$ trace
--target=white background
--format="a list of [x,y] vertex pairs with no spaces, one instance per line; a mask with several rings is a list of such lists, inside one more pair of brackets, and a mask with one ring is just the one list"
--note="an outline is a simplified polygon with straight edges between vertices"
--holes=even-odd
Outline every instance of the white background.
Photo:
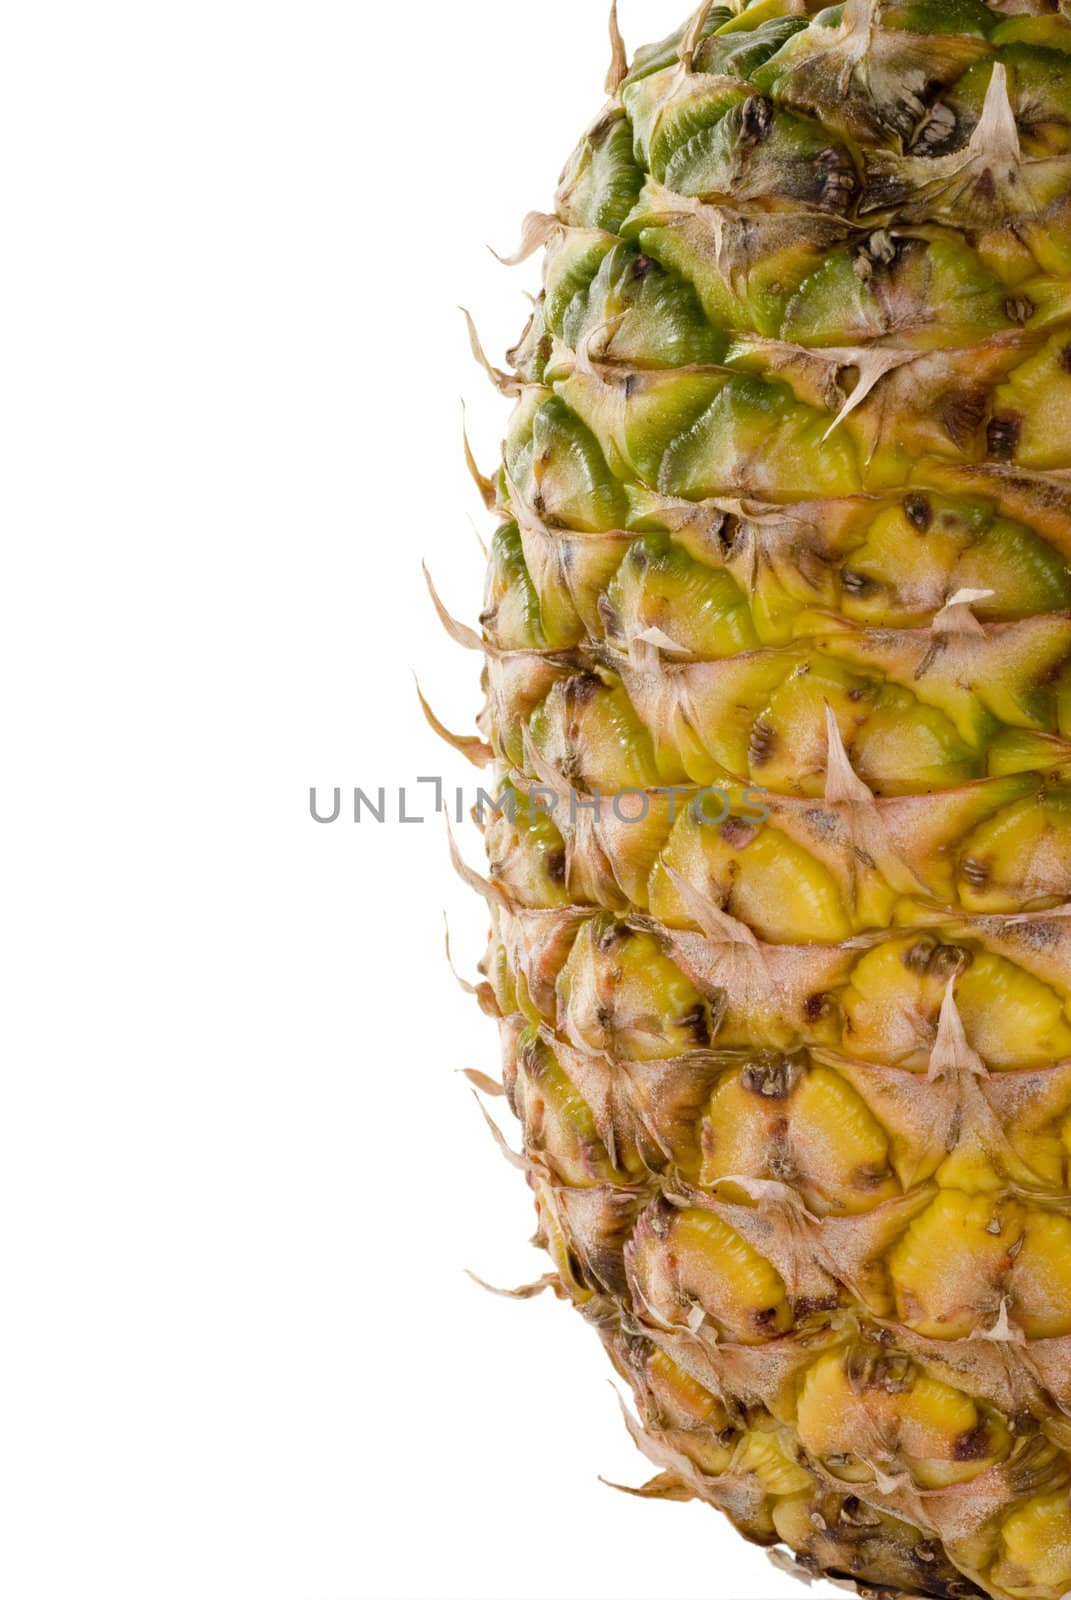
[[[482,949],[484,914],[449,871],[441,826],[314,825],[307,790],[395,787],[435,771],[467,784],[471,771],[433,739],[416,710],[411,667],[451,726],[472,729],[479,668],[438,631],[419,578],[425,556],[456,614],[479,613],[482,559],[469,514],[487,525],[460,458],[460,395],[468,396],[474,446],[490,469],[504,424],[504,407],[470,363],[457,303],[472,306],[496,358],[520,330],[536,264],[509,275],[483,247],[511,248],[527,208],[549,206],[561,161],[599,104],[608,54],[602,0],[410,0],[406,5],[36,0],[3,8],[0,34],[3,573],[5,1050],[2,1485],[5,1596],[451,1600],[792,1595],[797,1589],[707,1510],[616,1496],[597,1476],[638,1485],[649,1471],[626,1437],[596,1337],[553,1299],[518,1305],[483,1295],[462,1269],[508,1285],[540,1275],[527,1189],[497,1156],[458,1068],[496,1069],[495,1032],[456,987],[442,959],[441,908],[450,907],[458,963],[471,975]],[[632,44],[679,21],[670,0],[624,0],[621,19]]]

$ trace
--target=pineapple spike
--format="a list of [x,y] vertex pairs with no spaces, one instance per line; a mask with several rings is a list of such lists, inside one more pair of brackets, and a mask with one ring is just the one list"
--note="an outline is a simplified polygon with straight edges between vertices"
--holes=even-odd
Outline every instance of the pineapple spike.
[[466,649],[486,654],[487,648],[484,642],[474,630],[454,619],[446,609],[438,594],[426,565],[422,563],[422,569],[427,587],[440,622],[452,640]]
[[[623,311],[595,325],[588,331],[579,343],[575,356],[576,371],[585,377],[592,378],[599,384],[604,381],[598,369],[597,363],[605,360],[605,352],[615,332],[625,321],[628,314]],[[592,347],[597,340],[601,340],[601,353],[597,356],[592,356]]]
[[668,1471],[656,1475],[640,1486],[630,1486],[608,1479],[600,1474],[597,1480],[610,1490],[635,1498],[672,1501],[683,1503],[696,1499],[696,1494],[679,1478]]
[[880,16],[882,8],[882,0],[846,0],[843,13],[842,26],[845,34],[849,36],[858,36],[858,50],[860,57],[869,44],[874,31],[880,24]]
[[1008,1296],[1002,1296],[996,1319],[989,1328],[973,1330],[969,1338],[983,1340],[995,1343],[1007,1343],[1026,1344],[1026,1337],[1022,1330],[1010,1320]]
[[[502,256],[491,247],[491,254],[503,265],[509,267],[521,264],[542,248],[546,247],[554,236],[562,230],[558,217],[537,211],[530,211],[524,219],[521,236],[517,249],[510,256]],[[507,375],[500,373],[495,369],[494,374],[495,383],[504,378],[509,382]],[[482,350],[477,358],[483,366]]]
[[522,744],[526,766],[534,775],[540,785],[549,790],[561,801],[568,802],[571,793],[570,786],[562,772],[541,754],[535,744],[529,729],[525,728],[522,733]]
[[447,833],[450,859],[456,873],[467,886],[478,894],[491,906],[496,906],[501,909],[508,909],[509,903],[507,897],[499,887],[489,880],[484,878],[465,862],[459,850],[448,819],[445,824]]
[[984,628],[973,613],[972,606],[994,597],[994,591],[987,589],[960,589],[954,593],[935,616],[932,626],[935,633],[984,634]]
[[468,471],[479,492],[485,508],[489,511],[496,510],[497,498],[493,481],[481,473],[473,453],[467,431],[464,402],[462,408],[463,420],[462,429],[464,456]]
[[673,868],[667,866],[667,872],[689,914],[707,937],[714,941],[740,945],[760,955],[758,941],[747,925],[734,918],[712,899],[709,890],[705,892]]
[[509,1165],[527,1174],[538,1173],[539,1169],[535,1162],[513,1150],[509,1145],[502,1131],[486,1109],[475,1090],[472,1096],[489,1131],[497,1147]]
[[475,539],[485,563],[489,560],[490,554],[489,547],[480,532],[472,515],[466,512],[466,517],[469,523]]
[[497,1297],[518,1301],[525,1301],[540,1295],[549,1289],[558,1294],[563,1293],[560,1277],[555,1273],[548,1273],[533,1282],[519,1286],[513,1289],[506,1289],[492,1285],[469,1269],[464,1269],[467,1276],[481,1289]]
[[693,15],[684,36],[681,47],[680,64],[684,74],[689,76],[693,71],[693,60],[695,52],[702,37],[703,29],[716,0],[704,0]]
[[917,352],[882,349],[857,349],[853,350],[830,350],[823,353],[832,360],[837,360],[840,366],[853,368],[857,373],[857,381],[822,438],[824,444],[849,416],[866,400],[877,385],[890,373],[919,359]]
[[873,804],[874,797],[868,786],[855,772],[848,757],[834,712],[827,701],[825,707],[827,751],[825,799],[828,804],[847,803],[861,803],[869,806]]
[[459,986],[464,992],[473,996],[477,995],[477,986],[467,981],[458,970],[453,960],[451,946],[451,938],[447,914],[445,910],[443,914],[444,924],[444,942],[446,961],[452,975]]
[[484,768],[494,760],[494,751],[477,735],[458,735],[451,732],[442,724],[429,705],[420,688],[419,681],[415,680],[418,700],[426,720],[438,737],[462,755],[473,765],[478,768]]
[[1015,114],[1009,97],[1006,66],[998,60],[993,67],[980,118],[969,143],[969,152],[979,160],[992,164],[1002,162],[1012,166],[1020,166],[1022,159],[1021,144]]
[[618,0],[611,0],[609,20],[609,32],[611,43],[611,61],[605,84],[606,92],[615,98],[618,94],[621,85],[628,73],[628,58],[626,46],[620,29],[618,15]]
[[484,352],[473,318],[466,308],[459,307],[466,321],[471,351],[477,363],[484,371],[495,388],[504,396],[515,397],[521,392],[517,378],[506,373],[492,365]]
[[955,978],[948,982],[941,1005],[937,1031],[929,1062],[928,1077],[932,1082],[942,1078],[955,1078],[967,1075],[983,1078],[987,1076],[985,1064],[969,1043],[955,998]]
[[[444,910],[444,942],[446,961],[452,975],[462,991],[476,999],[482,1011],[487,1015],[502,1020],[502,1013],[495,998],[492,986],[485,981],[474,985],[464,978],[455,965],[452,956],[450,930],[447,916]],[[471,1082],[483,1087],[483,1091],[489,1094],[505,1093],[503,1088],[496,1081],[473,1069],[462,1069]]]
[[483,562],[490,562],[491,552],[487,545],[487,541],[475,524],[475,518],[466,511],[466,520],[472,531],[472,537],[480,548],[480,554],[483,558]]
[[476,1069],[468,1068],[462,1068],[461,1073],[475,1089],[491,1098],[504,1098],[506,1091],[502,1084]]
[[[814,1583],[815,1575],[810,1566],[797,1559],[788,1551],[778,1546],[765,1550],[766,1560],[779,1572],[787,1575],[809,1588]],[[835,1587],[854,1593],[858,1592],[855,1585],[849,1582],[839,1581],[823,1572],[823,1580]]]

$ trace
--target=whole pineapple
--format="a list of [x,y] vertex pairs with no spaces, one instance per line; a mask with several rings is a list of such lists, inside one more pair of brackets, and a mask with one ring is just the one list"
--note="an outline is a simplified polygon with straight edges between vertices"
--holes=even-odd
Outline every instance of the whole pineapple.
[[529,219],[527,247],[547,246],[544,293],[501,386],[517,398],[501,471],[486,495],[499,511],[484,622],[488,735],[505,805],[487,824],[493,935],[483,1001],[502,1018],[505,1076],[556,1287],[590,1318],[636,1397],[639,1443],[661,1470],[647,1492],[708,1500],[759,1544],[787,1544],[806,1569],[924,1595],[1059,1600],[1071,1586],[1071,305],[1071,6],[1061,0],[858,0],[824,11],[806,0],[711,5],[627,68],[615,20],[611,97],[565,169],[554,217]]

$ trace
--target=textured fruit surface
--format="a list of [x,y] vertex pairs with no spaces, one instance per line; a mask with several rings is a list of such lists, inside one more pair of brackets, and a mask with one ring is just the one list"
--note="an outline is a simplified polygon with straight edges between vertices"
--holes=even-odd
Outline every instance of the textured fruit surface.
[[486,694],[483,758],[512,802],[486,821],[492,939],[481,998],[501,1018],[506,1080],[556,1290],[591,1320],[636,1399],[636,1439],[660,1469],[647,1492],[709,1501],[759,1544],[787,1544],[807,1569],[921,1595],[1057,1600],[1071,1590],[1071,383],[1071,6],[1046,0],[855,0],[826,10],[801,0],[712,5],[629,65],[616,47],[608,101],[565,168],[554,215],[529,219],[526,246],[546,249],[544,291],[507,371],[488,369],[515,404],[500,472],[481,486],[498,516],[482,631]]

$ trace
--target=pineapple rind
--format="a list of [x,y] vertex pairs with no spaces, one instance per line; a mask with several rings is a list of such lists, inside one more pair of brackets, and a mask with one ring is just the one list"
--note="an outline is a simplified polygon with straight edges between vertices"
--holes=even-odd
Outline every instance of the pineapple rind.
[[555,213],[533,230],[546,244],[545,291],[500,383],[517,399],[493,496],[500,516],[486,592],[484,731],[513,806],[486,820],[493,930],[485,1002],[501,1014],[506,1092],[524,1127],[524,1157],[557,1290],[593,1322],[637,1400],[636,1439],[661,1470],[646,1492],[705,1499],[760,1544],[786,1543],[806,1569],[933,1597],[1061,1600],[1071,1586],[1071,783],[1071,9],[1061,0],[734,0],[638,55],[565,168]]

